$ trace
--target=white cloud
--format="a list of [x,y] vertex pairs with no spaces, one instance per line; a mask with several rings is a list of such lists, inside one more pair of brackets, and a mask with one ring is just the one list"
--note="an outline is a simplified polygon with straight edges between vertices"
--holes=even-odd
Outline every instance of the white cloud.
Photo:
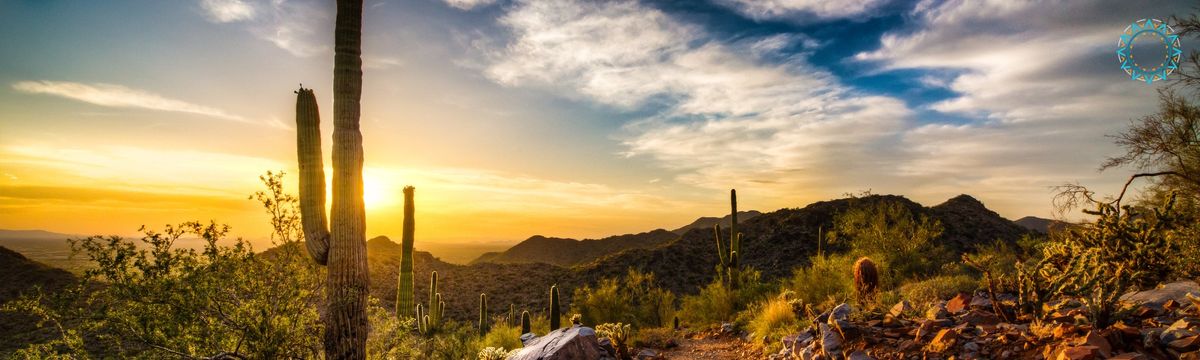
[[818,0],[718,0],[716,3],[733,9],[753,19],[761,20],[768,19],[802,19],[815,17],[822,19],[833,19],[860,16],[883,5],[888,0],[850,0],[840,1]]
[[469,10],[479,6],[485,6],[493,4],[497,1],[495,0],[444,0],[447,4],[453,7],[465,10]]
[[242,21],[254,19],[255,13],[254,8],[242,0],[201,0],[200,4],[212,21],[223,23]]
[[12,88],[19,91],[32,94],[52,95],[106,107],[133,108],[194,114],[242,122],[248,122],[244,117],[231,114],[219,109],[169,98],[143,90],[133,89],[119,85],[98,83],[94,84],[86,84],[74,82],[54,81],[46,81],[23,81],[12,84]]
[[913,10],[914,27],[885,35],[878,50],[860,53],[854,59],[890,69],[921,69],[933,71],[920,80],[927,85],[947,88],[957,93],[956,97],[930,105],[930,109],[979,120],[958,125],[926,124],[906,133],[900,142],[908,157],[898,172],[906,177],[994,193],[998,197],[1048,199],[1047,186],[1078,180],[1103,192],[1115,189],[1124,176],[1119,169],[1100,174],[1095,170],[1104,158],[1120,151],[1104,137],[1124,129],[1129,120],[1152,111],[1157,100],[1154,87],[1128,80],[1113,54],[1116,39],[1129,22],[1139,19],[1128,14],[1152,13],[1167,16],[1187,10],[1181,4],[1170,10],[1162,3],[1134,3],[1122,1],[1080,2],[951,1],[924,1]]
[[584,2],[566,1],[531,1],[520,3],[500,20],[516,37],[485,70],[486,75],[503,85],[544,87],[558,94],[626,109],[665,107],[659,114],[626,125],[621,140],[628,156],[649,156],[666,168],[680,172],[677,181],[706,188],[721,189],[742,185],[784,190],[814,184],[833,185],[833,178],[878,166],[871,144],[902,130],[909,113],[903,103],[893,98],[858,94],[839,84],[834,77],[799,58],[789,58],[781,64],[764,61],[756,56],[771,52],[773,38],[730,44],[709,41],[701,29],[676,21],[660,11],[629,1]]
[[332,26],[330,5],[324,2],[309,0],[199,0],[207,18],[215,23],[230,23],[237,22],[253,35],[274,45],[298,57],[308,57],[328,52],[330,48],[327,44],[331,42]]

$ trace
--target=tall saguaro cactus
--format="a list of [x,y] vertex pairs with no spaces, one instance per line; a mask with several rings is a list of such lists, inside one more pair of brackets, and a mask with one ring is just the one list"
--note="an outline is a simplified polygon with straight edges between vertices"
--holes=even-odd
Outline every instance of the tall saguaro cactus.
[[739,267],[739,257],[742,256],[741,249],[742,238],[743,236],[737,229],[737,205],[736,190],[732,188],[730,192],[731,214],[731,219],[729,245],[727,250],[723,247],[721,234],[719,224],[714,224],[713,231],[720,263],[717,266],[717,276],[731,286],[737,285],[735,281]]
[[479,318],[479,328],[480,336],[486,336],[489,329],[488,308],[487,301],[487,297],[485,293],[480,293]]
[[315,96],[311,90],[302,88],[297,92],[297,144],[300,173],[301,214],[308,252],[316,262],[328,266],[326,287],[327,307],[324,346],[326,359],[364,359],[367,334],[366,307],[369,281],[367,272],[362,172],[363,162],[362,136],[359,129],[362,70],[361,54],[362,0],[337,0],[335,23],[333,163],[333,195],[331,213],[327,224],[325,214],[324,174],[320,142],[320,128]]
[[413,318],[415,309],[414,298],[413,253],[415,225],[414,214],[414,187],[408,186],[403,189],[404,197],[404,212],[402,238],[402,252],[399,270],[397,292],[396,313],[399,318]]

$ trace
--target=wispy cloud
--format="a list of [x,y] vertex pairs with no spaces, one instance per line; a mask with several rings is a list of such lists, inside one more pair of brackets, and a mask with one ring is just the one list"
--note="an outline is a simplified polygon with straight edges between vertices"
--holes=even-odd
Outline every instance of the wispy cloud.
[[170,98],[144,90],[134,89],[119,85],[98,83],[88,84],[73,82],[41,80],[43,81],[21,81],[13,84],[12,88],[18,91],[33,94],[51,95],[107,107],[134,108],[194,114],[241,122],[250,122],[243,117],[229,113],[219,109]]
[[331,16],[329,5],[322,2],[310,0],[199,0],[206,17],[211,21],[217,23],[238,23],[253,35],[270,43],[298,57],[308,57],[327,52],[329,48],[326,44],[330,43],[328,34],[332,34],[332,29],[329,25]]
[[253,7],[242,0],[201,0],[200,4],[212,21],[223,23],[242,21],[254,19],[256,13]]
[[817,0],[716,0],[717,4],[731,8],[748,17],[759,20],[770,19],[782,19],[803,21],[817,19],[837,19],[863,15],[885,4],[888,0],[853,0],[839,1]]
[[495,0],[443,0],[449,5],[461,9],[465,10],[469,10],[479,6],[485,6],[493,4],[497,1]]
[[800,186],[851,186],[848,182],[834,183],[836,178],[883,165],[875,157],[877,151],[871,144],[902,130],[910,111],[895,98],[859,94],[840,84],[833,76],[798,57],[786,57],[781,63],[766,61],[760,55],[777,55],[770,44],[783,40],[776,38],[728,44],[710,40],[702,29],[675,20],[666,14],[631,1],[523,1],[500,20],[516,37],[485,71],[495,81],[508,86],[528,86],[552,89],[555,93],[625,109],[660,109],[657,114],[626,125],[620,139],[628,156],[649,156],[666,168],[679,172],[676,181],[705,188],[721,189],[744,185],[790,192]]

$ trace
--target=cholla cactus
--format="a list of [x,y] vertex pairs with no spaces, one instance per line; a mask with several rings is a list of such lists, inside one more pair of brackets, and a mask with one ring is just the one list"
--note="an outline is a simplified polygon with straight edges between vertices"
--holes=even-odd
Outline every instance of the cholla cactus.
[[618,359],[626,359],[630,358],[628,351],[628,339],[631,332],[631,325],[620,323],[606,323],[597,326],[595,330],[598,336],[602,338],[608,338],[612,343],[617,352]]
[[478,352],[478,360],[502,360],[507,359],[511,352],[507,350],[503,347],[487,347]]

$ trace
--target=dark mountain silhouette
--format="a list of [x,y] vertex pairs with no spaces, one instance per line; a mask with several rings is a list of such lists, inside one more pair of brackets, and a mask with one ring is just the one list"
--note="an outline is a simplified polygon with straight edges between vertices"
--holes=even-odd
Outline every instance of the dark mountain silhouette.
[[[730,226],[732,220],[730,215],[726,215],[723,217],[702,217],[689,224],[674,230],[671,232],[681,235],[692,229],[711,229],[714,224],[719,224],[721,227],[726,228]],[[761,212],[753,210],[747,211],[738,211],[738,218],[739,224],[763,214]]]
[[626,234],[597,239],[578,240],[565,238],[544,237],[538,234],[502,252],[485,253],[470,263],[544,263],[567,267],[594,260],[603,256],[629,249],[643,249],[652,248],[669,242],[678,238],[677,234],[661,229],[637,234]]
[[1038,232],[1038,233],[1047,234],[1052,230],[1057,230],[1065,228],[1072,224],[1062,221],[1031,216],[1027,216],[1015,221],[1016,224],[1030,230]]
[[40,240],[64,240],[68,238],[78,237],[79,236],[58,233],[41,230],[18,230],[0,229],[0,239]]
[[981,202],[971,196],[963,194],[950,199],[943,203],[930,208],[931,215],[941,221],[945,229],[941,238],[944,244],[949,246],[953,250],[961,252],[974,249],[976,245],[1002,240],[1012,243],[1029,231],[1014,223],[1002,217],[989,209]]
[[[19,298],[21,294],[36,291],[35,287],[40,287],[43,292],[52,293],[76,281],[76,277],[68,271],[56,268],[30,259],[19,253],[0,246],[0,304]],[[52,335],[54,331],[51,327],[39,327],[37,318],[24,314],[8,312],[0,312],[0,355],[22,347],[27,344],[45,339]]]

